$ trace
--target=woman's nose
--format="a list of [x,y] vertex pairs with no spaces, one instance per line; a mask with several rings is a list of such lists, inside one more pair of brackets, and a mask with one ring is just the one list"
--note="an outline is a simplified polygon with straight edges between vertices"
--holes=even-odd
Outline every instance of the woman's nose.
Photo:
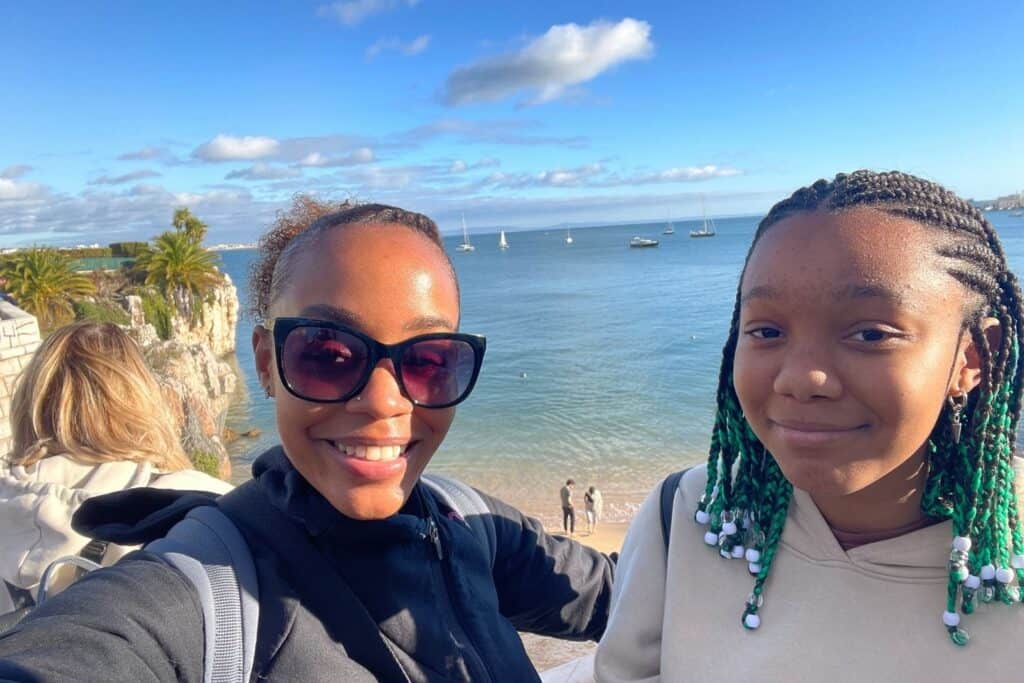
[[777,394],[788,396],[800,401],[807,401],[818,398],[834,399],[841,395],[842,385],[836,372],[825,359],[816,357],[810,352],[795,350],[786,356],[774,379],[773,388]]
[[346,407],[349,411],[369,414],[378,419],[391,417],[408,413],[412,410],[413,406],[412,402],[402,394],[393,364],[390,360],[381,360],[371,372],[370,378],[361,392],[346,403]]

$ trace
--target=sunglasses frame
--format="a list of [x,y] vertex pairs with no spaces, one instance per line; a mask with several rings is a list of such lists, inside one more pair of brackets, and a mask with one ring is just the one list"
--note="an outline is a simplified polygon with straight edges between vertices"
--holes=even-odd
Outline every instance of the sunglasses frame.
[[[273,335],[277,368],[280,380],[289,393],[302,400],[317,403],[344,403],[364,390],[375,368],[382,359],[389,359],[392,363],[397,384],[402,395],[414,405],[430,409],[440,409],[450,407],[462,402],[470,395],[478,378],[486,349],[486,338],[479,335],[443,332],[418,335],[394,344],[385,344],[349,326],[331,321],[297,317],[278,317],[263,326]],[[362,341],[367,346],[368,356],[363,374],[350,391],[337,399],[316,399],[301,395],[286,378],[282,358],[285,342],[289,334],[302,327],[325,328],[347,334]],[[474,351],[474,365],[472,374],[465,390],[456,400],[441,405],[426,405],[410,396],[402,377],[402,357],[407,349],[417,343],[438,339],[466,342]]]

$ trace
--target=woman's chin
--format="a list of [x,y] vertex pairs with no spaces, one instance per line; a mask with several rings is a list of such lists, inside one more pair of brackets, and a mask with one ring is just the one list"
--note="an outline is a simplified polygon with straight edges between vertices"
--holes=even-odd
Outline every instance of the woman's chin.
[[399,485],[365,485],[342,491],[333,490],[325,497],[334,508],[347,517],[358,520],[369,520],[384,519],[398,513],[406,501],[407,496],[405,491]]

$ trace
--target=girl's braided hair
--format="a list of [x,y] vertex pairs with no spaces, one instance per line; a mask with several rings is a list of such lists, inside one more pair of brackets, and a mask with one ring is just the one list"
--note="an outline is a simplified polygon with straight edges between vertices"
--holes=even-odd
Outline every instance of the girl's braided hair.
[[[1024,544],[1018,516],[1013,461],[1020,412],[1023,363],[1019,362],[1022,331],[1022,298],[1017,278],[1009,271],[1002,246],[992,226],[978,209],[937,184],[900,172],[877,173],[863,170],[814,183],[775,205],[758,226],[747,261],[764,232],[792,214],[822,210],[838,212],[856,207],[871,208],[933,228],[946,238],[938,241],[937,252],[949,260],[948,273],[978,298],[978,306],[970,307],[961,326],[970,334],[981,358],[981,380],[962,411],[943,411],[928,440],[929,471],[922,501],[922,511],[933,518],[952,519],[954,538],[950,557],[944,623],[953,641],[961,646],[969,640],[957,610],[968,615],[974,610],[976,598],[1010,604],[1021,601],[1020,586],[1024,584]],[[739,286],[728,337],[724,346],[717,393],[717,410],[707,466],[708,481],[696,513],[697,521],[710,525],[704,541],[717,546],[724,557],[745,557],[756,580],[742,617],[746,628],[757,628],[764,590],[787,516],[793,487],[743,417],[733,382],[733,364],[738,338],[740,298]],[[1000,323],[1001,340],[991,348],[981,324],[990,315]],[[961,419],[966,425],[962,439],[952,437]]]

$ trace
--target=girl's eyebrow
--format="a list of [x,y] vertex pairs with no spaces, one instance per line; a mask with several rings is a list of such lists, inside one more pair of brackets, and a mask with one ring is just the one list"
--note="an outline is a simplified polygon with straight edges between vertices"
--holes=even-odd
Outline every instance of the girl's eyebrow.
[[[327,304],[314,304],[301,310],[300,316],[332,321],[362,330],[366,329],[363,319],[349,310]],[[415,332],[420,331],[435,330],[439,328],[453,331],[457,328],[454,323],[446,318],[437,316],[421,316],[408,321],[402,326],[406,330]]]

